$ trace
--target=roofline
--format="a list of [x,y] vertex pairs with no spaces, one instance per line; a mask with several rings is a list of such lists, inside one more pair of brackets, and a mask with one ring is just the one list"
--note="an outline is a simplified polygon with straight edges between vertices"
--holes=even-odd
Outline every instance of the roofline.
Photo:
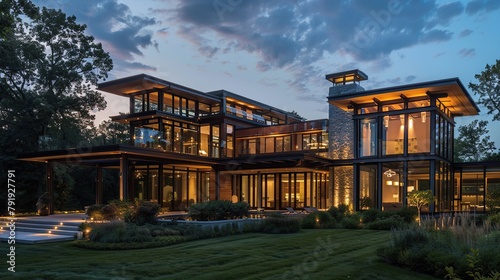
[[329,96],[327,100],[333,100],[344,99],[350,96],[361,96],[377,94],[389,92],[409,90],[425,87],[434,86],[448,85],[454,83],[458,85],[465,95],[469,101],[477,111],[479,114],[480,110],[475,102],[472,98],[467,90],[462,83],[458,77],[451,78],[411,84],[401,85],[391,87],[381,88],[350,93],[333,96]]
[[304,119],[297,116],[281,109],[274,107],[270,105],[266,104],[260,102],[243,96],[223,89],[222,90],[218,90],[209,92],[206,93],[212,95],[221,94],[224,96],[232,97],[238,100],[251,104],[264,108],[268,108],[269,110],[290,116],[298,120],[304,120]]
[[341,76],[343,76],[347,74],[351,74],[355,73],[359,75],[363,80],[367,80],[368,79],[368,75],[362,71],[358,69],[352,69],[354,70],[350,70],[339,72],[333,73],[325,75],[325,80],[326,78],[329,82],[330,81],[329,78]]
[[[108,91],[101,89],[104,87],[108,87],[115,86],[120,84],[134,81],[139,80],[143,80],[150,81],[156,83],[163,84],[179,90],[193,94],[202,96],[203,98],[212,99],[213,101],[220,102],[220,100],[216,99],[202,91],[201,91],[188,87],[166,80],[162,79],[146,74],[142,73],[137,75],[130,76],[117,79],[106,82],[98,83],[97,86],[97,90],[108,92]],[[108,93],[116,94],[112,92]],[[124,95],[127,96],[129,95]]]

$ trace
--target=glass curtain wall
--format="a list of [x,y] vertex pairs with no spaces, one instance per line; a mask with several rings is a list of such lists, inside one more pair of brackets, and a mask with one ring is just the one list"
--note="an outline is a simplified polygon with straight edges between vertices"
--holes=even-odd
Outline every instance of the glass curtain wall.
[[359,209],[366,210],[372,208],[377,207],[378,196],[377,193],[377,168],[378,168],[376,164],[369,164],[360,166],[359,181],[360,186],[359,191],[360,189],[359,200]]

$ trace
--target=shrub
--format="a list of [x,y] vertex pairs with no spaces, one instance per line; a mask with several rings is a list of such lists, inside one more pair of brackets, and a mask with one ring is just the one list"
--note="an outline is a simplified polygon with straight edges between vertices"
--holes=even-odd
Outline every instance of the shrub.
[[390,230],[394,228],[401,228],[404,224],[404,219],[398,216],[393,216],[388,218],[382,219],[378,219],[372,222],[367,224],[366,226],[368,229],[377,230]]
[[101,242],[101,241],[105,236],[110,234],[114,234],[114,232],[122,232],[126,229],[126,225],[124,221],[113,221],[109,222],[96,224],[91,225],[92,228],[89,234],[89,239],[92,241],[97,242]]
[[317,211],[309,214],[304,217],[301,222],[302,228],[308,229],[319,228],[335,228],[336,224],[335,225],[335,221],[332,217],[328,212],[321,211]]
[[138,204],[133,214],[132,213],[131,221],[141,225],[148,223],[151,224],[155,224],[156,222],[156,218],[160,210],[160,206],[159,204],[147,201],[140,201],[142,202],[138,202]]
[[371,208],[367,210],[362,212],[362,222],[365,223],[369,223],[373,222],[379,218],[379,216],[382,211],[379,210],[375,208]]
[[273,213],[266,216],[266,217],[263,221],[263,226],[262,231],[265,233],[281,234],[284,233],[295,233],[299,231],[301,227],[301,223],[302,217],[290,215],[285,215],[277,213]]
[[210,201],[191,205],[189,211],[189,215],[192,220],[202,221],[223,220],[233,219],[248,216],[249,207],[246,202],[242,202],[232,203],[231,201],[223,200],[217,201]]
[[349,206],[348,206],[344,204],[340,204],[337,208],[333,206],[329,208],[328,212],[337,223],[339,222],[346,217],[349,213]]
[[500,228],[500,213],[496,213],[488,216],[487,221],[493,226]]
[[407,205],[396,212],[396,214],[402,218],[405,223],[410,223],[414,222],[418,214],[417,208],[412,206],[408,207]]
[[342,228],[349,229],[360,229],[361,227],[361,221],[360,223],[361,218],[359,214],[355,214],[341,220],[341,222],[340,223]]

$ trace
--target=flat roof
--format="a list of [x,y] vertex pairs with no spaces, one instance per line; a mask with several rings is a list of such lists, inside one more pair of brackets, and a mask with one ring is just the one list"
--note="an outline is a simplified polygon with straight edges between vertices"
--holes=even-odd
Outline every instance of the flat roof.
[[450,78],[441,80],[390,87],[351,93],[337,95],[328,97],[329,103],[347,111],[352,105],[352,103],[361,104],[373,103],[375,98],[382,102],[387,101],[400,100],[402,95],[408,98],[413,98],[431,95],[447,94],[438,98],[450,111],[453,115],[462,115],[466,116],[477,115],[480,110],[466,89],[458,78]]
[[130,76],[106,82],[98,83],[98,90],[122,96],[129,96],[139,92],[157,89],[162,89],[167,90],[184,97],[189,96],[201,101],[212,104],[220,101],[220,100],[203,92],[181,85],[145,74],[140,74],[138,75]]

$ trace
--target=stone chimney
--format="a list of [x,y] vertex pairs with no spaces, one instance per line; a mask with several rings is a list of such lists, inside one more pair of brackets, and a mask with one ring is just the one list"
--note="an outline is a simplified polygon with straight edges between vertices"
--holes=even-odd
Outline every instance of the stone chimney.
[[[354,156],[353,150],[355,146],[354,139],[354,123],[352,119],[353,113],[345,111],[333,105],[329,104],[329,156],[333,159],[352,159]],[[364,91],[364,88],[359,85],[360,81],[367,80],[368,76],[358,69],[335,73],[326,75],[326,79],[332,82],[333,86],[329,88],[329,97]]]

